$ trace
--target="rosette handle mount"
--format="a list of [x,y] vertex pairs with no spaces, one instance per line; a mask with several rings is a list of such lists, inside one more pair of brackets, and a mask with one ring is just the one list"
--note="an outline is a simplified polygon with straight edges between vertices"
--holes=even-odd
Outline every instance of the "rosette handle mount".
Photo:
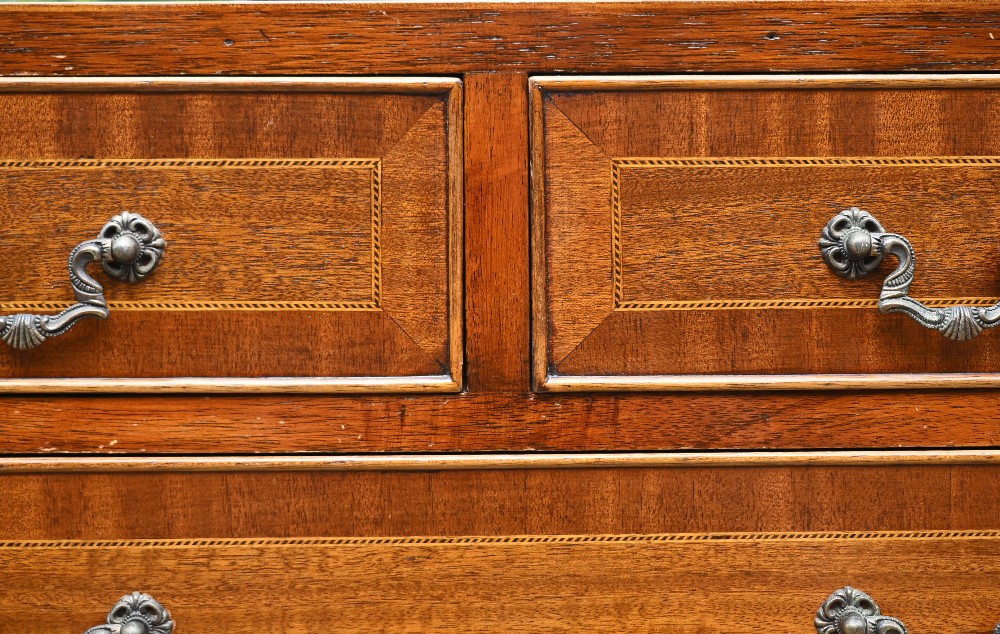
[[113,217],[102,229],[96,238],[82,243],[72,250],[69,259],[69,276],[77,303],[55,315],[44,315],[25,313],[0,316],[0,338],[15,349],[24,350],[36,347],[47,339],[63,334],[79,321],[89,317],[107,320],[109,312],[102,285],[87,272],[86,267],[93,262],[101,262],[106,273],[113,278],[132,283],[142,281],[156,269],[163,255],[166,244],[155,225],[140,215],[126,212]]
[[915,268],[915,253],[909,241],[901,235],[885,232],[881,224],[869,213],[856,207],[852,207],[839,213],[828,222],[821,234],[819,245],[824,261],[837,275],[850,279],[862,278],[878,267],[885,255],[894,255],[898,261],[896,269],[885,278],[878,302],[878,309],[884,313],[904,313],[927,328],[939,331],[951,340],[964,341],[977,337],[984,328],[991,328],[1000,324],[1000,303],[989,306],[958,305],[945,307],[930,307],[909,296],[909,290],[914,280]]
[[[817,634],[908,634],[908,629],[901,620],[890,616],[883,615],[877,603],[866,592],[848,586],[835,591],[826,599],[817,612],[814,622]],[[1000,634],[1000,623],[994,628],[994,634]]]
[[112,608],[108,614],[106,624],[93,627],[87,630],[83,634],[172,634],[175,625],[169,611],[149,594],[138,592],[133,592],[122,597]]

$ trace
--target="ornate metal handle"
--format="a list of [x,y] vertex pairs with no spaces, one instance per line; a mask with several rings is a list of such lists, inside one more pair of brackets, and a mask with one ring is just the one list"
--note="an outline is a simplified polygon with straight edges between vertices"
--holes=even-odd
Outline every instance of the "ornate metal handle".
[[909,289],[914,280],[915,254],[910,242],[901,235],[885,232],[881,224],[869,213],[856,207],[841,212],[828,222],[822,232],[819,244],[824,260],[837,275],[850,279],[862,278],[880,265],[884,254],[891,254],[898,259],[898,267],[885,278],[878,302],[878,309],[884,313],[903,312],[925,327],[937,330],[950,339],[957,341],[969,340],[979,335],[983,329],[993,327],[1000,323],[1000,303],[987,307],[959,305],[942,308],[929,307],[909,296]]
[[[899,619],[882,615],[879,606],[869,595],[860,590],[847,586],[836,591],[830,595],[818,610],[815,620],[816,634],[908,634],[907,628]],[[994,634],[1000,634],[1000,623],[994,629]]]
[[80,320],[87,317],[108,319],[109,311],[101,284],[87,273],[86,266],[92,262],[101,261],[106,273],[116,279],[134,283],[143,280],[155,270],[167,245],[155,226],[140,215],[124,212],[112,218],[102,229],[97,238],[81,243],[71,252],[69,260],[69,274],[77,304],[55,315],[17,314],[0,317],[0,338],[13,347],[22,350],[36,347],[48,338],[63,334]]
[[121,598],[108,614],[106,624],[93,627],[87,630],[84,634],[172,634],[174,623],[168,610],[150,595],[138,592],[134,592]]

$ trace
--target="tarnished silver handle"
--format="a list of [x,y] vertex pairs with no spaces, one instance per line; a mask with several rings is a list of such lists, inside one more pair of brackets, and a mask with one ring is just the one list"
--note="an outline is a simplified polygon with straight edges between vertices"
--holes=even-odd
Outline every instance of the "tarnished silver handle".
[[87,630],[84,634],[172,634],[174,627],[174,623],[168,610],[154,598],[147,594],[138,592],[134,592],[121,598],[108,614],[106,624],[93,627]]
[[884,255],[890,254],[898,258],[898,266],[884,281],[878,304],[879,310],[884,313],[900,312],[906,314],[925,327],[939,331],[950,339],[957,341],[969,340],[979,335],[984,328],[990,328],[1000,324],[1000,303],[987,307],[960,305],[941,308],[927,306],[908,295],[915,271],[915,253],[908,240],[901,235],[885,232],[880,223],[869,213],[856,207],[841,212],[828,222],[822,232],[819,244],[824,260],[837,275],[850,279],[857,279],[865,276],[879,266]]
[[102,229],[97,238],[81,243],[71,252],[69,260],[69,274],[77,304],[55,315],[19,314],[0,317],[0,338],[13,347],[22,350],[33,348],[49,338],[63,334],[80,320],[87,317],[108,319],[109,311],[101,284],[87,273],[86,268],[89,263],[101,261],[105,271],[115,279],[133,283],[143,280],[154,271],[163,255],[166,243],[155,226],[140,215],[124,212],[110,220]]
[[[879,606],[869,595],[860,590],[848,586],[837,590],[826,599],[819,609],[815,618],[815,626],[818,634],[908,634],[907,628],[899,619],[882,615]],[[994,630],[994,634],[1000,634],[1000,623]]]

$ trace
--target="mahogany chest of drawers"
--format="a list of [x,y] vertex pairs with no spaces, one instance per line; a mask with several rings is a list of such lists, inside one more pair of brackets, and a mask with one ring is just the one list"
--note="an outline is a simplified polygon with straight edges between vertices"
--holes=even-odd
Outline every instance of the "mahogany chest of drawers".
[[1000,336],[989,329],[1000,321],[1000,3],[963,1],[727,1],[571,3],[0,4],[0,518],[0,632],[105,634],[371,632],[817,632],[821,634],[992,633],[1000,616]]

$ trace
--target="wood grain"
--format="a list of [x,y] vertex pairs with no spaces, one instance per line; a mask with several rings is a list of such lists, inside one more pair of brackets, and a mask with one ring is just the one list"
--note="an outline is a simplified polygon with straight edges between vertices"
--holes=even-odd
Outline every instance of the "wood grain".
[[906,77],[835,77],[629,78],[535,79],[546,151],[534,158],[546,171],[536,224],[544,225],[544,289],[534,315],[548,324],[536,334],[536,374],[557,377],[556,389],[753,389],[886,386],[877,374],[910,375],[910,387],[935,385],[952,378],[969,385],[994,385],[1000,349],[992,336],[961,347],[901,316],[882,316],[874,308],[884,271],[852,284],[829,273],[815,244],[821,227],[839,210],[855,205],[874,213],[888,230],[906,235],[917,247],[920,262],[914,294],[940,305],[969,302],[988,306],[996,301],[1000,265],[995,250],[981,248],[1000,232],[988,219],[997,202],[992,187],[998,131],[986,113],[998,109],[997,77]]
[[[169,310],[222,308],[288,310],[299,302],[316,310],[379,310],[381,306],[381,245],[381,198],[373,193],[373,184],[380,188],[380,159],[223,159],[0,161],[0,204],[7,229],[0,255],[9,263],[6,274],[20,283],[5,285],[0,295],[0,310],[61,310],[71,304],[62,264],[73,244],[93,237],[116,210],[140,210],[170,237],[170,259],[146,285],[115,289],[111,309]],[[230,250],[226,255],[239,260],[239,275],[231,265],[211,260],[212,252],[220,250],[220,241],[239,247],[238,255]],[[99,192],[101,205],[76,199],[81,191]],[[241,205],[240,194],[254,195],[258,205]],[[326,260],[328,273],[317,280],[316,265]],[[296,218],[296,222],[275,226],[274,216]],[[195,276],[187,263],[202,263]],[[194,217],[194,208],[213,211]],[[242,219],[238,225],[231,221],[236,214]],[[26,251],[32,258],[16,257]]]
[[1000,450],[965,450],[876,451],[692,452],[535,453],[403,454],[377,454],[338,456],[128,456],[74,457],[58,456],[30,457],[0,457],[0,473],[87,473],[154,472],[359,471],[420,471],[532,469],[723,467],[831,466],[980,465],[1000,463]]
[[374,396],[332,397],[295,395],[241,396],[87,396],[13,395],[0,399],[0,445],[7,454],[100,453],[164,453],[171,454],[329,452],[340,454],[372,452],[594,451],[733,449],[992,447],[1000,444],[1000,404],[993,390],[936,390],[850,392],[595,394],[461,394],[443,398],[431,396]]
[[[864,319],[834,324],[912,342],[903,375],[886,372],[877,351],[866,353],[869,375],[822,374],[800,348],[829,324],[792,323],[788,358],[739,340],[740,328],[716,323],[717,340],[698,332],[696,344],[756,355],[770,375],[762,380],[737,363],[675,378],[672,392],[626,393],[665,387],[659,376],[620,360],[646,338],[664,338],[653,323],[630,324],[620,349],[577,350],[580,372],[622,370],[591,385],[614,393],[530,394],[529,327],[537,344],[549,338],[545,320],[529,320],[529,174],[535,211],[542,212],[546,177],[540,91],[528,94],[528,77],[544,73],[691,73],[669,78],[547,78],[546,91],[576,135],[563,159],[588,205],[603,199],[610,169],[588,177],[587,167],[612,157],[705,156],[757,147],[798,157],[862,147],[865,156],[931,154],[997,155],[996,94],[1000,2],[810,1],[797,2],[401,3],[297,4],[0,5],[3,109],[0,136],[19,148],[13,159],[369,157],[382,160],[388,187],[414,194],[415,204],[385,191],[384,323],[322,325],[333,311],[248,312],[214,322],[223,332],[199,330],[190,312],[116,311],[109,323],[80,325],[65,349],[14,363],[21,379],[8,379],[0,411],[0,630],[78,631],[102,621],[109,606],[125,591],[147,590],[168,604],[182,632],[453,631],[806,632],[828,592],[848,583],[863,587],[914,630],[988,634],[999,615],[1000,404],[995,389],[951,389],[998,385],[991,352],[949,353],[918,332],[884,332]],[[945,299],[958,291],[992,296],[993,254],[970,241],[949,242],[955,213],[914,229],[910,211],[891,218],[894,228],[920,237],[920,282]],[[272,301],[331,289],[357,294],[371,234],[357,229],[340,255],[359,275],[310,277],[299,260],[266,278]],[[753,286],[698,258],[698,217],[684,215],[682,258],[715,273],[716,287],[687,284],[688,292],[751,289],[785,298],[841,288],[825,277]],[[267,216],[273,204],[242,195],[256,228],[291,243],[296,214],[311,232],[326,201],[293,178],[282,193],[301,210]],[[892,186],[914,190],[908,203],[985,190],[981,179],[906,174]],[[87,338],[111,339],[121,348],[147,330],[165,342],[195,333],[196,346],[138,356],[94,355]],[[703,86],[730,94],[728,106],[708,113],[717,143],[669,149],[692,128],[681,116],[707,100]],[[94,389],[86,374],[70,380],[59,367],[96,361],[123,376],[100,383],[103,391],[142,390],[143,394],[56,395],[57,390]],[[634,249],[622,263],[625,292],[674,279]],[[586,230],[572,257],[611,272],[610,235]],[[213,285],[251,295],[246,270],[213,253]],[[453,391],[462,387],[463,314],[468,315],[467,393],[293,395],[293,391]],[[631,186],[626,211],[668,198],[657,177]],[[892,77],[902,96],[865,104],[864,95],[884,90],[884,79],[834,73],[906,73]],[[659,224],[637,225],[634,213],[626,218],[625,243],[656,242]],[[714,224],[716,242],[745,249],[732,215]],[[545,225],[534,222],[532,264],[546,279]],[[39,298],[54,302],[65,280],[32,278],[18,259]],[[116,200],[107,182],[89,193],[85,182],[68,200]],[[940,264],[961,248],[976,274],[960,276]],[[32,244],[35,259],[71,233],[82,220]],[[580,275],[564,288],[604,294],[609,282]],[[698,190],[716,211],[725,205],[715,181]],[[287,314],[296,314],[307,341],[290,343]],[[941,356],[971,371],[941,376]],[[694,353],[666,361],[695,367],[706,358]],[[535,278],[533,303],[545,310],[545,286]],[[979,206],[980,224],[993,232],[992,208]],[[129,289],[109,288],[112,301],[132,301]],[[553,368],[543,361],[532,374],[542,383]],[[154,394],[214,390],[268,394]],[[573,348],[603,320],[583,324]],[[588,106],[596,91],[613,109]],[[819,195],[799,189],[800,207]],[[364,79],[418,73],[440,77]]]
[[[615,265],[616,310],[698,309],[753,308],[765,303],[768,307],[806,310],[837,307],[850,308],[863,301],[866,308],[875,308],[881,284],[881,273],[847,286],[824,266],[817,266],[816,230],[831,205],[814,213],[784,214],[788,208],[809,209],[819,200],[851,203],[874,213],[886,230],[912,237],[920,254],[919,299],[936,306],[972,302],[987,306],[998,302],[993,253],[970,242],[983,241],[1000,232],[1000,225],[983,211],[999,204],[991,187],[1000,174],[1000,156],[945,156],[910,158],[853,157],[844,159],[794,158],[707,159],[684,165],[684,159],[615,159],[613,167],[620,182],[617,204],[612,204],[612,215],[620,220],[612,241],[626,244]],[[666,220],[657,210],[680,193],[698,205],[677,205]],[[748,229],[739,220],[770,212],[768,219]],[[705,246],[705,229],[710,224],[712,245]],[[664,222],[670,222],[669,236],[664,236]],[[746,286],[747,275],[753,275],[754,286]]]
[[530,333],[528,239],[528,183],[527,77],[523,74],[505,73],[475,74],[466,75],[466,166],[467,298],[467,331],[468,386],[473,391],[525,391],[529,386]]
[[947,0],[930,3],[907,0],[869,0],[784,2],[771,0],[762,2],[600,2],[577,6],[570,12],[566,3],[512,2],[464,3],[268,3],[208,5],[82,6],[5,5],[0,13],[0,30],[3,34],[4,74],[72,75],[453,74],[480,71],[603,73],[824,71],[949,72],[999,70],[993,35],[1000,38],[1000,10],[994,1]]
[[892,464],[885,460],[880,466],[748,464],[711,467],[607,467],[555,469],[516,468],[422,471],[314,471],[87,473],[0,474],[0,493],[8,503],[0,507],[0,539],[265,538],[269,537],[595,534],[752,532],[756,531],[997,530],[1000,501],[1000,468],[995,464]]
[[[278,631],[292,633],[315,631],[317,622],[336,623],[338,631],[543,632],[746,632],[749,618],[759,631],[810,632],[815,611],[831,592],[848,584],[870,592],[887,614],[900,618],[915,631],[932,631],[944,620],[957,631],[987,634],[995,624],[1000,593],[1000,568],[996,556],[1000,533],[760,534],[755,535],[594,537],[393,540],[128,542],[107,544],[16,543],[0,548],[0,567],[10,574],[0,593],[0,620],[16,631],[31,634],[96,625],[121,594],[140,588],[166,604],[179,628],[194,633],[216,631],[222,621],[227,632]],[[61,578],[60,601],[52,601],[52,573]],[[693,578],[699,579],[697,592],[690,586]]]
[[[3,80],[0,170],[6,186],[0,205],[9,231],[0,252],[11,264],[1,303],[4,310],[56,312],[69,295],[63,262],[71,247],[94,234],[112,214],[125,209],[145,214],[158,224],[172,246],[160,272],[141,286],[109,285],[113,318],[105,323],[83,323],[55,344],[25,353],[7,350],[0,357],[0,390],[113,391],[262,391],[455,390],[461,381],[461,199],[462,159],[461,93],[459,80],[413,78],[409,81],[233,80]],[[135,332],[153,340],[184,344],[138,347]],[[129,311],[114,310],[120,300]]]
[[551,392],[578,392],[582,390],[673,392],[713,391],[730,392],[752,392],[797,390],[871,390],[942,389],[990,389],[1000,386],[1000,373],[957,373],[811,374],[704,374],[674,375],[550,375],[538,389]]

